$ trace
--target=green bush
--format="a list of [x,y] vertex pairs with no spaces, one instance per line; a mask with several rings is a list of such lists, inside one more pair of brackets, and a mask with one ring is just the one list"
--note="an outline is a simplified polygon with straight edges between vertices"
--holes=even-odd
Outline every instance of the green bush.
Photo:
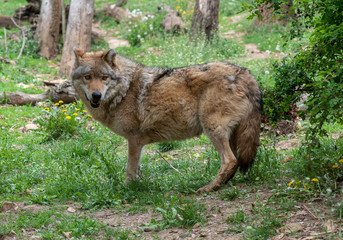
[[[270,97],[270,102],[267,102],[268,113],[273,120],[277,120],[291,109],[288,107],[294,105],[299,99],[301,95],[306,93],[308,99],[303,103],[308,107],[306,112],[300,112],[301,117],[308,118],[312,126],[311,133],[324,133],[323,126],[324,122],[334,122],[343,123],[343,93],[342,89],[343,69],[343,30],[342,26],[343,22],[343,3],[339,0],[317,0],[315,1],[307,1],[295,2],[293,9],[297,9],[298,15],[291,20],[292,27],[291,38],[304,36],[304,32],[309,28],[313,29],[309,37],[309,44],[303,49],[299,51],[294,55],[282,60],[279,64],[275,65],[275,88],[267,93],[267,97]],[[272,3],[275,9],[274,14],[280,14],[280,8],[284,2],[283,0],[274,1],[264,0],[255,0],[249,7],[253,13],[258,14],[257,6],[263,3]]]
[[55,140],[61,138],[71,137],[80,132],[80,126],[85,126],[87,122],[92,116],[88,115],[81,102],[64,105],[62,100],[58,102],[53,105],[43,108],[43,115],[35,121],[40,127],[40,133],[46,136],[46,140]]

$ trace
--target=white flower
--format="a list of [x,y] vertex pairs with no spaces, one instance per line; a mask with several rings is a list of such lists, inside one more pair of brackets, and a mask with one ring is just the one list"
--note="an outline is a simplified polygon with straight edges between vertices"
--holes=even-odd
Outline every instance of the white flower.
[[280,46],[278,44],[275,49],[276,51],[280,51]]
[[136,36],[139,38],[141,38],[141,36],[139,35]]
[[129,32],[131,32],[131,29],[128,29]]
[[265,74],[269,74],[270,72],[269,71],[265,71]]
[[268,50],[265,51],[267,52],[265,53],[270,54],[270,51]]

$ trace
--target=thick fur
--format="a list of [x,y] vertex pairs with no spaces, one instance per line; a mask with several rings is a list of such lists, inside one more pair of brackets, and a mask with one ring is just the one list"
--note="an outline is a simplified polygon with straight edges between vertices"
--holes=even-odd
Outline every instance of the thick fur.
[[254,78],[247,69],[225,62],[217,62],[171,69],[146,67],[116,54],[114,50],[93,52],[86,53],[79,49],[75,49],[76,62],[72,74],[72,81],[76,91],[92,116],[115,133],[126,138],[129,144],[127,170],[127,180],[138,178],[138,165],[142,149],[144,145],[156,142],[187,139],[205,133],[213,143],[221,158],[221,166],[218,174],[212,182],[197,191],[202,192],[216,190],[232,178],[239,167],[244,171],[252,164],[259,145],[259,141],[262,101],[259,86]]

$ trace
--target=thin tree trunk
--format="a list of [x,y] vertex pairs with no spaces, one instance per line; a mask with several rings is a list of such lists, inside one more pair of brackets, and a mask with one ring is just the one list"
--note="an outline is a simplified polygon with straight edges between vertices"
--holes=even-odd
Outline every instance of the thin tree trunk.
[[70,75],[75,61],[74,57],[73,48],[76,47],[83,49],[85,51],[90,51],[91,45],[91,37],[92,23],[94,11],[94,0],[72,0],[70,6],[67,28],[66,37],[63,48],[61,63],[59,72],[61,76],[68,76]]
[[219,15],[219,10],[220,0],[197,0],[196,3],[192,20],[192,22],[190,34],[190,38],[192,39],[200,35],[205,34],[208,40],[211,40],[218,27],[219,21],[218,19]]
[[60,30],[61,8],[61,0],[42,0],[41,9],[36,34],[36,38],[39,39],[38,54],[49,59],[53,59],[59,54],[58,47],[60,36]]

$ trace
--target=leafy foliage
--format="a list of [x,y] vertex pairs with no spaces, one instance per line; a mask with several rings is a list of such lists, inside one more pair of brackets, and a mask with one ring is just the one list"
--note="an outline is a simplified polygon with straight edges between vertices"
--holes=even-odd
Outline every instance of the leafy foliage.
[[[308,107],[306,112],[300,112],[302,118],[310,116],[309,121],[313,124],[312,133],[324,132],[322,127],[325,122],[336,122],[343,123],[343,108],[341,107],[343,102],[343,92],[342,88],[343,70],[342,64],[343,58],[343,3],[339,0],[318,0],[314,1],[295,1],[293,11],[297,10],[297,16],[290,21],[293,28],[289,38],[302,37],[304,32],[308,28],[313,29],[309,38],[309,44],[294,55],[284,59],[279,63],[274,65],[275,88],[271,92],[267,90],[267,96],[272,104],[268,104],[267,114],[274,121],[278,120],[289,113],[291,106],[295,104],[301,97],[306,96],[304,104]],[[271,3],[275,9],[274,13],[279,15],[282,4],[286,1],[255,0],[251,6],[245,6],[258,15],[259,14],[254,7],[262,3]]]

